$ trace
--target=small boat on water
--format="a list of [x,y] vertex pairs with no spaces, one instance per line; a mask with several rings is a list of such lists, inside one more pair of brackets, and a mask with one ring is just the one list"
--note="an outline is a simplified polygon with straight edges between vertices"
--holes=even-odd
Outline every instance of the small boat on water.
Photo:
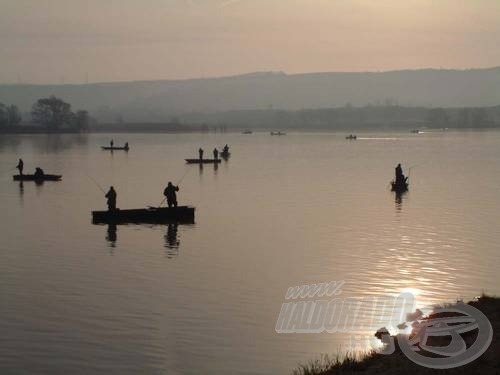
[[152,207],[140,209],[118,209],[110,211],[92,211],[92,220],[93,224],[117,224],[136,223],[134,224],[147,223],[157,224],[166,223],[183,223],[190,224],[194,223],[194,218],[195,208],[190,206],[180,206],[176,207]]
[[229,151],[227,152],[221,152],[220,155],[221,158],[226,159],[230,157],[231,153]]
[[351,135],[345,137],[347,141],[348,140],[356,140],[357,138],[357,136],[352,134],[349,134]]
[[286,135],[286,133],[278,131],[279,132],[271,132],[270,135],[276,135],[281,136]]
[[411,131],[411,133],[418,134],[422,133],[422,131],[417,129],[415,129]]
[[254,133],[250,130],[246,130],[241,133],[243,134],[250,134]]
[[50,181],[59,181],[62,179],[62,175],[45,174],[40,176],[39,176],[32,174],[25,174],[21,175],[13,175],[13,180],[16,181],[33,181],[37,182]]
[[197,158],[199,159],[185,159],[186,163],[189,164],[208,164],[212,163],[213,164],[217,163],[221,163],[221,159],[201,159]]
[[392,182],[391,180],[391,191],[393,191],[397,193],[402,193],[408,191],[408,187],[409,185],[407,181],[399,183],[397,183],[393,180]]
[[112,150],[110,151],[118,150],[129,151],[129,147],[128,146],[120,147],[103,146],[100,147],[104,150]]

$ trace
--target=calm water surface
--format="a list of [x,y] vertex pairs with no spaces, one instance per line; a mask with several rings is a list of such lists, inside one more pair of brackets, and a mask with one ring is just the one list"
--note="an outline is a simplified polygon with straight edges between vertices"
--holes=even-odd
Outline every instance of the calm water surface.
[[[500,295],[499,251],[500,193],[500,131],[483,132],[377,133],[359,134],[360,140],[348,142],[341,133],[291,133],[282,137],[271,137],[267,134],[113,135],[116,144],[130,142],[131,152],[102,152],[98,146],[108,143],[111,135],[7,136],[0,138],[0,198],[2,203],[0,257],[0,373],[139,373],[184,374],[210,373],[287,374],[299,363],[323,353],[335,353],[347,340],[339,334],[277,334],[274,329],[287,287],[344,279],[343,296],[393,295],[407,289],[417,293],[420,305],[475,297],[483,291]],[[92,179],[106,188],[113,184],[118,192],[118,207],[133,208],[159,204],[166,182],[179,180],[184,174],[178,201],[196,206],[196,224],[185,226],[120,226],[116,229],[91,224],[90,210],[105,208],[105,198]],[[13,182],[10,174],[20,156],[29,172],[39,165],[48,173],[63,173],[63,182],[39,185]],[[186,166],[182,159],[195,156],[200,145],[208,152],[227,143],[232,147],[231,160],[218,166]],[[398,160],[406,170],[412,165],[410,191],[399,203],[387,187]]]

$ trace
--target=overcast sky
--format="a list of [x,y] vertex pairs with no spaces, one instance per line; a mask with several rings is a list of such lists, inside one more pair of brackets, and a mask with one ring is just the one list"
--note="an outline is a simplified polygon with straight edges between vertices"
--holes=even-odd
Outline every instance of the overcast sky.
[[205,77],[237,74],[258,71],[282,71],[289,73],[324,71],[369,71],[432,67],[455,68],[487,67],[500,65],[500,0],[0,0],[0,82],[65,83],[86,81],[87,73],[89,82]]

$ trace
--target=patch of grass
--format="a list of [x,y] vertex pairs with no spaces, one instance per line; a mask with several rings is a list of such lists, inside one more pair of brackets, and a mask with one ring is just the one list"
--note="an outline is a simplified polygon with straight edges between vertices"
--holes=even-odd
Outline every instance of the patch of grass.
[[[397,348],[392,355],[383,355],[372,351],[364,354],[348,353],[331,357],[327,355],[323,355],[318,359],[300,365],[291,374],[296,375],[310,375],[357,374],[361,373],[366,375],[383,373],[384,375],[403,374],[407,375],[420,374],[433,374],[437,371],[441,373],[470,375],[471,374],[499,374],[500,364],[500,322],[500,298],[487,295],[483,293],[480,297],[476,298],[468,304],[482,311],[488,318],[493,328],[493,339],[490,346],[483,355],[474,361],[464,366],[446,370],[436,370],[420,366],[412,362]],[[455,304],[442,304],[449,307]]]

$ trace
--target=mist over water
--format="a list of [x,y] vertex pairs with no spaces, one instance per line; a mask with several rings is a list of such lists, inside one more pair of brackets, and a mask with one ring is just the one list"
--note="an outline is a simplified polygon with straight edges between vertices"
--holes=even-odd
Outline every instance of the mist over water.
[[[344,280],[342,297],[395,295],[406,289],[416,293],[419,306],[475,297],[483,292],[500,294],[498,222],[500,218],[500,131],[468,132],[433,132],[419,134],[374,132],[358,134],[358,141],[345,141],[345,133],[294,133],[272,138],[268,133],[240,134],[120,134],[4,136],[0,138],[0,198],[2,203],[0,255],[0,371],[59,373],[255,373],[288,373],[299,363],[316,357],[320,353],[334,353],[346,342],[345,334],[276,334],[275,323],[289,286]],[[123,225],[116,228],[91,224],[91,209],[105,209],[106,201],[93,179],[106,190],[113,184],[118,194],[118,208],[138,208],[160,204],[167,181],[175,182],[185,175],[178,194],[179,203],[197,206],[195,225]],[[47,173],[63,174],[62,182],[41,184],[12,182],[11,170],[22,156],[27,174],[40,165]],[[218,166],[186,166],[183,158],[196,157],[200,145],[208,154],[227,143],[231,147],[232,157]],[[398,201],[388,187],[398,161],[410,177],[410,191]],[[111,153],[99,150],[112,137],[116,145],[129,142],[131,151]]]

